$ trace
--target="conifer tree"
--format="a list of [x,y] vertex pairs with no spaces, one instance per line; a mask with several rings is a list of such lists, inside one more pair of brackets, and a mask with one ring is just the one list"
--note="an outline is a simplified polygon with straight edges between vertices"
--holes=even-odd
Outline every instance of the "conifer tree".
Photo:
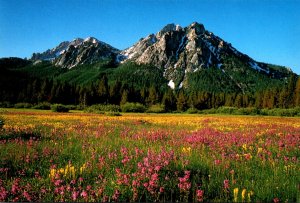
[[185,111],[187,106],[187,104],[185,96],[183,90],[181,90],[178,95],[177,100],[177,104],[176,102],[177,106],[177,110],[180,111]]
[[109,94],[108,89],[109,91],[108,84],[108,80],[106,75],[103,75],[99,83],[98,90],[99,102],[102,103],[107,103],[108,101],[108,96]]
[[300,77],[298,77],[295,89],[295,102],[294,100],[295,106],[300,106]]
[[172,111],[176,109],[176,99],[174,95],[172,90],[170,89],[168,89],[165,93],[162,100],[162,104],[165,106],[165,110],[169,112],[170,111]]
[[244,107],[243,106],[243,98],[242,94],[238,94],[235,99],[234,106],[238,108]]
[[121,97],[120,105],[122,105],[128,102],[128,97],[129,93],[128,90],[124,89]]
[[118,104],[120,103],[121,95],[120,96],[121,83],[117,80],[110,88],[109,94],[110,96],[110,103],[113,104]]
[[150,106],[156,104],[158,101],[158,95],[155,87],[153,86],[149,88],[149,94],[146,100],[147,104],[148,105]]

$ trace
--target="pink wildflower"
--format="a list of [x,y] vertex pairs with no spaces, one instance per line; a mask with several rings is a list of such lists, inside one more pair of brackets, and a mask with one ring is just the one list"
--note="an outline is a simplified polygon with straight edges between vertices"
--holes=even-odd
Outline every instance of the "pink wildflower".
[[197,201],[202,202],[203,200],[204,191],[200,189],[197,189],[196,191],[196,195]]
[[72,194],[72,200],[75,201],[77,200],[79,193],[78,191],[73,191]]
[[224,180],[223,185],[224,183],[224,188],[227,192],[229,189],[229,180],[225,179],[227,180]]
[[87,198],[88,194],[85,190],[83,190],[80,195],[81,197],[86,198]]

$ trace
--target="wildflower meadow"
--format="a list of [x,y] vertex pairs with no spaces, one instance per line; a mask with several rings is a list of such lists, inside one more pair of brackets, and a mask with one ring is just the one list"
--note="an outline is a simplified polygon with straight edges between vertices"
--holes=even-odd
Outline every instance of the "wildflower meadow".
[[161,201],[206,202],[210,201],[249,202],[300,202],[300,184],[299,161],[300,149],[300,118],[250,116],[163,114],[133,114],[127,113],[120,116],[111,116],[104,114],[91,114],[78,112],[64,113],[58,113],[47,111],[2,110],[1,114],[0,141],[0,201],[73,201],[87,202],[128,201],[136,202]]

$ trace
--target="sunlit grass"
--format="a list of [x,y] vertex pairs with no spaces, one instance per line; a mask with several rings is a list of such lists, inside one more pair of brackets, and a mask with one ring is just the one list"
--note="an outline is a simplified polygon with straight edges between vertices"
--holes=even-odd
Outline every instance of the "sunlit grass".
[[0,133],[0,155],[1,159],[0,172],[0,201],[239,201],[298,201],[300,176],[299,169],[300,118],[261,117],[257,116],[233,116],[170,114],[136,114],[126,113],[116,117],[78,112],[62,113],[55,113],[50,111],[28,110],[16,110],[10,109],[0,112],[6,123]]

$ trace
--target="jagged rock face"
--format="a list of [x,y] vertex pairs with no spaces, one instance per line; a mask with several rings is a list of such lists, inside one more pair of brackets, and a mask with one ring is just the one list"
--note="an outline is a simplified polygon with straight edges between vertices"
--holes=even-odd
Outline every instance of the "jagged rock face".
[[66,41],[61,43],[56,47],[50,50],[50,49],[42,53],[34,53],[31,59],[35,61],[45,60],[49,60],[53,62],[57,66],[65,68],[72,68],[78,65],[85,64],[90,64],[98,61],[105,58],[115,57],[119,51],[111,46],[92,37],[89,37],[85,39],[77,38],[72,41]]
[[169,24],[155,34],[151,34],[146,37],[141,39],[131,47],[122,51],[117,50],[111,46],[92,37],[84,39],[78,38],[70,42],[66,41],[61,43],[56,47],[41,53],[33,54],[32,59],[36,63],[42,60],[50,60],[57,66],[69,69],[82,64],[91,64],[107,58],[113,59],[117,63],[122,63],[128,60],[141,64],[151,64],[163,70],[164,77],[169,80],[169,86],[174,89],[184,87],[189,88],[189,76],[202,69],[211,68],[219,69],[227,78],[232,81],[243,91],[247,89],[247,85],[242,82],[237,82],[235,75],[241,75],[255,71],[262,74],[265,74],[273,78],[284,78],[286,74],[272,68],[267,64],[257,62],[248,56],[236,50],[231,44],[226,42],[211,32],[207,31],[202,24],[195,22],[184,28],[178,25]]
[[71,45],[63,52],[54,61],[55,65],[60,66],[64,68],[72,68],[78,65],[85,64],[91,64],[105,58],[115,57],[115,56],[119,51],[111,46],[94,38],[90,37],[89,37],[79,44],[77,46]]
[[68,49],[69,45],[70,47],[71,45],[76,47],[77,46],[83,42],[83,39],[79,38],[77,38],[72,41],[66,41],[62,42],[56,47],[52,49],[48,49],[48,50],[42,53],[33,53],[31,60],[37,61],[38,60],[53,60],[56,58],[67,49]]
[[233,56],[238,58],[249,65],[250,67],[262,72],[268,73],[269,70],[265,69],[252,59],[246,55],[239,52],[228,43],[206,30],[202,24],[196,22],[184,28],[174,24],[168,24],[160,31],[155,35],[150,35],[144,39],[142,39],[137,43],[131,47],[121,52],[118,58],[124,61],[128,60],[132,60],[140,64],[151,64],[163,69],[164,69],[164,76],[169,80],[175,83],[175,87],[185,86],[187,79],[187,73],[194,72],[203,68],[215,67],[223,69],[224,68],[222,64],[224,56]]

